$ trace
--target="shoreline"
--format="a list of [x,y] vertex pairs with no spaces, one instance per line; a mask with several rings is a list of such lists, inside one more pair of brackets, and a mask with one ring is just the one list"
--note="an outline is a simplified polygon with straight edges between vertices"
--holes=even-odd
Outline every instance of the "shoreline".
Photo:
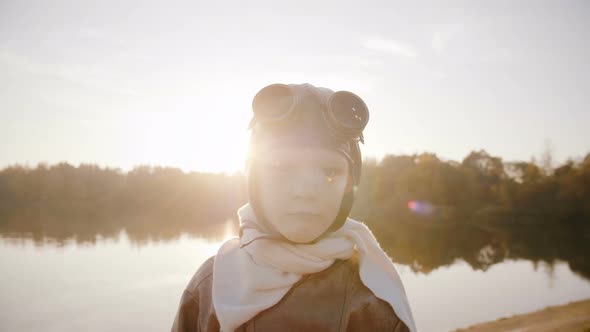
[[534,312],[499,318],[495,320],[476,324],[467,327],[454,330],[454,332],[481,332],[504,331],[516,331],[520,332],[537,331],[561,331],[584,332],[590,331],[590,298],[583,300],[571,302],[563,305],[550,306]]

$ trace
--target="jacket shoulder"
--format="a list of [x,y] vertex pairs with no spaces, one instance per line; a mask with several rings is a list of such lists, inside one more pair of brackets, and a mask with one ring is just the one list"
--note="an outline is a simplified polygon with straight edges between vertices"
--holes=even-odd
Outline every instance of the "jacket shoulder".
[[194,294],[198,293],[199,287],[206,281],[212,278],[213,272],[213,265],[215,257],[216,256],[212,256],[205,261],[199,268],[195,273],[187,285],[186,290],[191,293]]
[[369,288],[365,286],[360,277],[359,268],[359,260],[358,255],[353,255],[353,257],[347,261],[347,267],[353,271],[352,275],[350,279],[349,290],[350,295],[347,299],[347,307],[344,324],[347,331],[362,331],[366,330],[379,331],[410,331],[398,317],[390,304],[376,296]]
[[215,331],[219,331],[219,324],[215,314],[211,299],[214,256],[206,260],[192,277],[182,294],[179,306],[171,331],[175,332],[204,331],[210,332]]

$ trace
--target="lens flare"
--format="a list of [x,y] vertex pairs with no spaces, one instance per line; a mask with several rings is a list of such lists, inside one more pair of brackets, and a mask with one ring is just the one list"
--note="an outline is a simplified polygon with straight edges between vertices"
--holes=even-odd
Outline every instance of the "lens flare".
[[434,213],[436,208],[431,204],[428,202],[423,201],[411,200],[412,201],[408,201],[407,206],[409,210],[416,214],[424,216],[430,216]]

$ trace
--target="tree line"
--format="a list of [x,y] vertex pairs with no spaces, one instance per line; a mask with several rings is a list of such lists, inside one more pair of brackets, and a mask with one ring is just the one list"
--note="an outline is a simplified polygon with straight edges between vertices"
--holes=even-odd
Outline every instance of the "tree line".
[[[366,159],[352,217],[366,222],[388,253],[398,262],[411,265],[415,270],[426,272],[460,258],[480,270],[508,258],[521,258],[552,263],[557,260],[567,261],[572,269],[590,278],[590,262],[585,256],[590,246],[590,154],[578,161],[570,160],[556,168],[542,167],[534,162],[508,162],[481,150],[472,152],[461,161],[443,160],[431,153],[407,155],[388,155],[380,160]],[[90,164],[81,164],[77,168],[65,162],[50,166],[42,163],[33,168],[17,164],[0,170],[0,231],[4,236],[31,237],[40,242],[46,237],[62,240],[75,237],[76,241],[94,242],[97,235],[114,238],[124,229],[133,241],[174,239],[184,232],[199,236],[219,236],[228,224],[237,225],[236,210],[247,201],[244,175],[239,174],[187,173],[175,168],[139,166],[126,173],[114,168],[103,168]]]

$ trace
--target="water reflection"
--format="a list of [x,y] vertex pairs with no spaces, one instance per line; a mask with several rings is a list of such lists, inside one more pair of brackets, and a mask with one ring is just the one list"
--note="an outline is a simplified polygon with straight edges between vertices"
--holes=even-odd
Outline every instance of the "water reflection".
[[0,267],[3,272],[1,277],[0,318],[1,330],[12,331],[74,331],[137,330],[160,331],[169,329],[182,291],[199,264],[216,251],[218,243],[183,235],[174,241],[163,242],[152,241],[139,244],[122,231],[116,238],[96,239],[92,245],[82,244],[72,240],[42,245],[31,240],[0,239]]
[[[551,265],[558,261],[566,262],[574,272],[585,278],[590,280],[590,258],[585,253],[590,252],[590,240],[587,234],[569,228],[540,229],[534,225],[528,226],[504,220],[503,216],[496,216],[492,222],[490,216],[480,216],[480,220],[471,224],[448,221],[444,223],[428,218],[408,222],[403,219],[393,220],[377,213],[365,220],[383,247],[394,261],[410,266],[414,271],[428,273],[440,267],[449,265],[458,260],[466,261],[473,269],[485,271],[494,265],[508,259],[523,259]],[[129,242],[139,247],[159,242],[176,241],[186,234],[195,237],[222,240],[238,233],[238,220],[230,218],[218,219],[223,221],[210,223],[162,219],[152,217],[139,220],[75,220],[53,219],[44,217],[43,219],[26,219],[0,223],[0,235],[16,243],[24,239],[40,246],[48,244],[58,246],[66,246],[73,242],[79,245],[96,245],[107,239],[117,239],[123,230]]]
[[[216,240],[197,238],[184,234],[171,241],[154,240],[138,241],[125,232],[118,233],[116,237],[97,237],[91,242],[81,242],[73,238],[61,241],[49,240],[41,242],[30,239],[0,238],[0,268],[3,272],[0,278],[0,323],[1,330],[14,331],[81,331],[128,330],[160,331],[169,329],[183,289],[194,272],[205,259],[216,252],[220,241],[231,228],[225,230],[221,231]],[[590,297],[590,283],[572,273],[567,264],[562,262],[534,264],[525,260],[507,260],[489,267],[487,271],[473,270],[469,263],[459,260],[449,265],[432,270],[427,274],[415,272],[411,266],[402,264],[397,265],[404,282],[421,331],[444,331],[484,321],[579,299]]]
[[[159,242],[175,241],[187,236],[206,239],[210,242],[217,242],[237,235],[239,226],[236,219],[227,218],[225,221],[212,223],[205,227],[199,224],[192,227],[184,227],[182,231],[170,231],[171,226],[165,221],[153,222],[146,221],[141,227],[129,226],[122,223],[107,230],[103,227],[104,222],[95,223],[89,222],[78,223],[70,221],[57,220],[53,223],[46,221],[42,227],[37,227],[29,221],[24,221],[21,227],[11,227],[5,224],[0,224],[0,236],[6,241],[15,245],[29,243],[42,247],[48,245],[59,247],[65,247],[71,245],[89,246],[98,245],[110,240],[118,241],[123,239],[133,245],[139,247]],[[84,226],[68,227],[72,224],[82,224]]]

